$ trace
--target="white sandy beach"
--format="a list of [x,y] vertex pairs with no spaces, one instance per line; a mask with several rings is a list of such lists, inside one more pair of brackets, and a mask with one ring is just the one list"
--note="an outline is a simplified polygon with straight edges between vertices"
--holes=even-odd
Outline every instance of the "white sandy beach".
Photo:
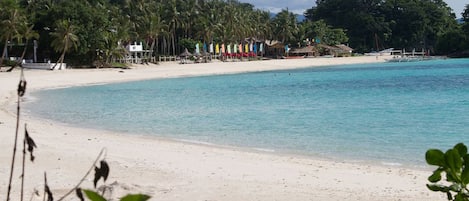
[[[190,201],[221,200],[226,201],[257,200],[261,201],[286,200],[362,200],[366,201],[391,200],[446,200],[444,196],[426,189],[427,178],[431,173],[431,169],[415,169],[398,166],[388,166],[376,164],[354,163],[300,156],[263,152],[242,148],[203,145],[180,142],[155,137],[130,135],[73,127],[50,121],[22,115],[21,124],[21,136],[26,122],[30,134],[35,140],[38,147],[35,151],[36,159],[34,163],[28,163],[26,171],[26,199],[29,199],[35,189],[43,191],[43,173],[47,172],[49,184],[53,191],[55,198],[59,198],[76,184],[88,170],[102,148],[106,148],[107,152],[106,160],[109,164],[111,171],[107,183],[114,187],[112,197],[117,198],[127,193],[144,193],[152,196],[152,200],[169,201]],[[49,88],[118,82],[146,79],[219,74],[302,68],[300,67],[363,63],[384,62],[384,57],[352,57],[350,58],[325,58],[259,61],[251,62],[217,62],[202,64],[189,64],[165,63],[158,65],[138,65],[129,70],[111,69],[74,69],[59,71],[25,70],[25,77],[28,82],[27,91]],[[0,148],[0,199],[5,199],[6,195],[16,122],[15,105],[20,70],[9,73],[0,72]],[[17,168],[15,172],[13,187],[13,200],[19,200],[21,149],[20,145],[17,156]],[[93,172],[83,184],[82,188],[92,188]],[[35,196],[33,200],[43,199]],[[75,199],[73,194],[68,200]]]

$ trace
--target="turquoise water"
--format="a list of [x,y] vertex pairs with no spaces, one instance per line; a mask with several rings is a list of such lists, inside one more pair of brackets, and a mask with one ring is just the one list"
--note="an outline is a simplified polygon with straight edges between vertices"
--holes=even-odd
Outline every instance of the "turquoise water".
[[41,91],[31,94],[40,101],[28,102],[25,107],[34,115],[79,126],[123,132],[144,134],[207,143],[270,150],[278,152],[311,155],[344,160],[372,161],[413,165],[424,165],[424,152],[430,148],[446,149],[459,142],[469,143],[469,59],[459,59],[406,63],[393,63],[337,66],[283,71],[185,78],[165,79]]

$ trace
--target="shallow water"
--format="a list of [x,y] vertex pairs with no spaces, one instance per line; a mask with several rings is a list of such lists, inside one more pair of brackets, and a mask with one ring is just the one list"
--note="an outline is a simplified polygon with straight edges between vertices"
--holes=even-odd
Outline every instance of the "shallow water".
[[390,164],[424,165],[424,152],[430,148],[447,149],[459,142],[469,143],[469,59],[456,59],[406,63],[393,63],[337,66],[257,73],[154,80],[40,91],[32,94],[37,100],[26,104],[26,109],[40,117],[80,126],[124,132],[154,135],[182,140],[252,148],[299,154],[310,154],[330,158],[346,160],[373,161]]

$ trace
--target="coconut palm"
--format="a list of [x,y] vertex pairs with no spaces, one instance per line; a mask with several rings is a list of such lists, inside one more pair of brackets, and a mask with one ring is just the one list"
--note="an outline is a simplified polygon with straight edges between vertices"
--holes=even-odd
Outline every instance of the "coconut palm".
[[14,65],[9,69],[6,71],[8,72],[12,71],[15,67],[19,65],[24,58],[25,55],[27,50],[28,44],[31,39],[37,39],[39,38],[39,34],[35,31],[33,29],[34,25],[30,25],[27,23],[23,23],[19,26],[18,27],[18,43],[23,43],[23,41],[25,45],[20,58],[16,64]]
[[298,32],[298,27],[296,21],[296,16],[292,13],[287,10],[282,10],[273,20],[273,26],[274,32],[275,34],[282,43],[284,43],[288,42],[293,39],[294,35]]
[[56,28],[54,32],[50,33],[50,35],[54,38],[52,42],[51,43],[52,46],[56,52],[62,52],[61,55],[56,63],[53,68],[54,69],[59,62],[60,64],[60,68],[62,67],[62,63],[63,63],[66,52],[73,47],[76,49],[78,44],[79,38],[74,34],[75,30],[75,27],[67,20],[61,20],[56,23]]
[[21,12],[16,3],[11,1],[2,1],[0,5],[1,6],[0,11],[0,20],[1,18],[0,27],[1,25],[0,36],[3,41],[4,41],[4,45],[2,54],[0,58],[0,66],[2,65],[7,51],[8,42],[14,39],[19,37],[18,32],[18,28],[19,24],[25,21],[25,17]]
[[177,36],[176,29],[184,27],[182,22],[181,19],[180,13],[178,10],[178,0],[172,0],[167,3],[168,8],[166,11],[167,11],[166,16],[168,20],[170,29],[171,37],[172,54],[176,56],[176,40]]

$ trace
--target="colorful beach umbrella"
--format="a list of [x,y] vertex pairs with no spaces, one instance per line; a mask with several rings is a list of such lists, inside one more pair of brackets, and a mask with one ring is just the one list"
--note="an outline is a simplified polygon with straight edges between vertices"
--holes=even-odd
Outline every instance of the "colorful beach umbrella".
[[256,53],[257,53],[257,44],[254,44],[253,47],[253,52]]
[[203,51],[206,52],[207,52],[207,44],[205,43],[203,43]]
[[249,51],[252,52],[253,52],[253,44],[251,42],[249,45]]
[[239,53],[242,53],[243,49],[242,51],[242,44],[239,44],[238,47]]
[[230,54],[231,54],[231,46],[229,43],[227,46],[227,53]]
[[195,49],[196,47],[195,51],[198,55],[200,52],[199,43],[197,43]]
[[214,52],[214,47],[212,42],[209,47],[209,52],[212,53]]
[[220,49],[218,48],[220,48],[218,42],[215,47],[215,53],[218,54],[220,53]]
[[225,53],[225,44],[223,42],[221,49],[221,53]]
[[264,45],[262,42],[260,45],[259,52],[263,52],[264,50]]
[[246,42],[245,47],[245,53],[249,52],[249,46]]

